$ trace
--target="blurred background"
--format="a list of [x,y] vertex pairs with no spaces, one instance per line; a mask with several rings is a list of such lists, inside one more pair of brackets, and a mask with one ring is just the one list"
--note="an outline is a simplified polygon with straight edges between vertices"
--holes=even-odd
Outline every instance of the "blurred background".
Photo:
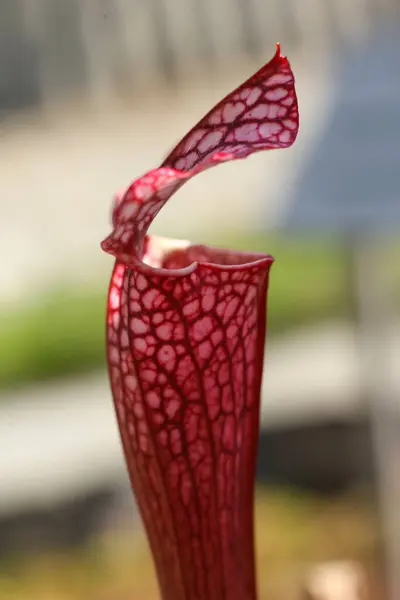
[[[100,251],[99,242],[109,233],[112,194],[148,169],[156,166],[185,132],[223,96],[272,57],[277,40],[290,59],[296,77],[302,126],[295,146],[284,152],[262,152],[239,165],[226,164],[189,183],[157,217],[154,232],[230,247],[267,251],[276,257],[270,283],[269,326],[257,484],[257,556],[261,600],[329,599],[321,590],[331,576],[347,581],[352,589],[328,600],[400,599],[399,503],[400,283],[400,69],[400,4],[398,0],[27,0],[0,0],[0,311],[0,597],[9,600],[118,600],[158,598],[153,568],[126,476],[105,369],[104,354],[104,313],[111,258]],[[367,581],[364,597],[355,590],[360,579]]]

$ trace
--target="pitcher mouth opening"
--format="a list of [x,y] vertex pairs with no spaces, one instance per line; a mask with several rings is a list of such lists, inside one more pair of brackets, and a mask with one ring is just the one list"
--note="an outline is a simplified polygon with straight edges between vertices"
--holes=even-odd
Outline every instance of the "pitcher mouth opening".
[[270,264],[275,260],[269,254],[226,249],[202,244],[192,243],[186,240],[180,240],[151,235],[147,235],[144,243],[142,263],[145,267],[149,267],[158,274],[187,274],[195,270],[198,264],[206,265],[216,269],[234,269],[247,268],[263,262]]

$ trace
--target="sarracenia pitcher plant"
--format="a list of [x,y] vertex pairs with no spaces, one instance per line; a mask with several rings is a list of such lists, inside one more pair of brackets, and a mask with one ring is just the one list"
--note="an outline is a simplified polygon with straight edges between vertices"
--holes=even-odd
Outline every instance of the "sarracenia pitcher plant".
[[227,161],[246,157],[259,150],[285,148],[294,143],[298,129],[298,109],[293,76],[288,60],[280,54],[279,45],[272,60],[215,106],[179,143],[159,168],[153,169],[135,181],[116,200],[113,212],[113,232],[102,242],[102,248],[116,258],[109,291],[107,319],[107,353],[111,385],[127,466],[151,547],[163,600],[256,600],[253,523],[254,483],[259,430],[260,394],[263,366],[266,319],[266,299],[269,271],[273,258],[269,255],[227,250],[146,235],[150,224],[168,199],[188,180],[206,169]]

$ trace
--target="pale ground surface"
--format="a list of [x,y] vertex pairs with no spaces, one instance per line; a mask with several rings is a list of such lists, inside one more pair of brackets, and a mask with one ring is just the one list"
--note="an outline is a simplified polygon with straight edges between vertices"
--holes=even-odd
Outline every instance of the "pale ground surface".
[[[72,498],[104,484],[128,487],[108,381],[105,374],[39,386],[9,394],[0,402],[0,442],[1,472],[0,514],[30,505],[47,506],[62,499]],[[347,326],[339,323],[333,323],[322,328],[318,327],[300,331],[278,340],[272,340],[268,346],[263,393],[263,427],[273,427],[336,417],[349,418],[363,408],[358,405],[357,395],[360,373],[354,336]],[[400,388],[400,325],[391,328],[390,351],[388,358],[388,371],[394,392],[393,397],[398,403]]]
[[[222,97],[260,66],[239,64],[234,69],[205,84],[196,78],[174,95],[157,90],[150,99],[132,100],[130,107],[119,105],[96,106],[88,110],[58,109],[39,119],[32,116],[20,123],[0,123],[0,254],[3,258],[0,274],[0,300],[6,301],[37,292],[53,278],[59,282],[96,279],[109,272],[112,262],[99,248],[99,243],[109,232],[112,195],[145,171],[157,166],[182,135]],[[327,115],[331,84],[326,60],[315,57],[293,57],[292,64],[296,75],[301,117],[301,128],[295,147],[284,151],[262,152],[241,163],[223,165],[204,174],[189,183],[161,212],[153,230],[162,235],[201,241],[203,235],[215,238],[220,230],[225,237],[232,231],[254,228],[261,230],[275,225],[287,206],[291,184],[308,155]],[[266,212],[265,197],[269,201]]]

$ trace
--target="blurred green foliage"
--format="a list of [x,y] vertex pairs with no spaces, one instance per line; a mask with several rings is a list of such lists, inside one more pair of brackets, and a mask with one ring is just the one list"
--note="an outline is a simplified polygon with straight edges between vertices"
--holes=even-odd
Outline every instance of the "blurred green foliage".
[[[1,314],[0,347],[0,389],[24,383],[81,373],[104,367],[105,310],[108,281],[104,281],[95,289],[53,287],[36,299],[30,298],[27,304],[14,306]],[[269,335],[281,334],[295,327],[324,320],[348,315],[350,302],[346,284],[345,254],[340,245],[329,239],[290,239],[275,235],[266,237],[265,235],[240,236],[208,241],[222,247],[268,252],[274,256],[276,261],[271,270],[268,317]]]
[[104,290],[95,290],[83,292],[59,288],[50,290],[32,303],[15,307],[2,316],[2,326],[0,334],[0,387],[4,388],[22,383],[43,380],[71,374],[86,372],[104,365],[105,313],[107,286],[105,281]]

